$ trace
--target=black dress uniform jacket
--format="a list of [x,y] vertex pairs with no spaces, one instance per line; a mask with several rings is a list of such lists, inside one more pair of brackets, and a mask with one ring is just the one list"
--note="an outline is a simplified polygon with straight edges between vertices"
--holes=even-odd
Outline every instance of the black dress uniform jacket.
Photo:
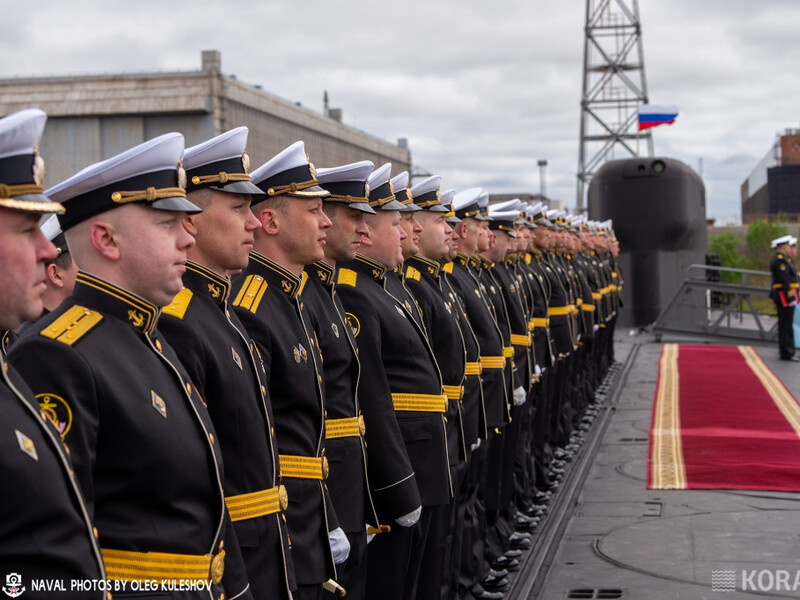
[[[456,266],[453,262],[444,263],[439,276],[441,288],[450,300],[463,338],[466,352],[466,373],[462,406],[462,424],[464,435],[464,444],[467,451],[480,438],[485,436],[485,416],[483,392],[481,382],[480,359],[481,349],[475,332],[457,288],[456,278],[453,274]],[[439,362],[441,368],[442,358]]]
[[[478,281],[477,268],[481,261],[477,258],[470,258],[459,252],[455,261],[451,280],[454,288],[461,301],[478,342],[481,356],[503,357],[503,342],[501,334],[493,315],[491,302],[484,291],[484,286]],[[479,436],[485,440],[488,434],[487,429],[501,426],[507,421],[508,409],[507,387],[504,378],[504,368],[500,369],[482,368],[481,378],[484,404],[482,413],[485,419],[479,424]]]
[[[438,364],[449,405],[446,415],[446,425],[449,459],[450,465],[456,465],[466,460],[466,453],[462,406],[464,385],[466,380],[466,347],[458,322],[457,298],[448,289],[446,294],[440,279],[441,263],[416,255],[404,261],[405,283],[416,300],[429,341],[435,356],[439,358]],[[454,394],[457,389],[460,393]]]
[[[433,506],[449,503],[451,495],[444,412],[398,411],[393,410],[392,394],[414,394],[443,395],[443,390],[436,362],[424,333],[407,311],[403,302],[388,293],[383,287],[386,270],[380,263],[359,255],[355,260],[340,266],[337,278],[337,287],[358,344],[362,369],[363,403],[369,452],[369,473],[379,518],[384,522],[408,514],[419,506]],[[373,438],[384,435],[391,436],[393,447],[396,443],[395,425],[399,427],[412,470],[398,457],[396,450],[373,454],[373,447],[383,445]]]
[[[278,452],[273,425],[272,408],[268,398],[264,368],[238,317],[228,307],[230,280],[189,260],[183,279],[185,287],[163,311],[158,328],[170,343],[208,404],[208,410],[216,429],[226,466],[224,484],[225,495],[234,506],[245,498],[232,501],[232,497],[264,491],[279,486]],[[289,598],[288,590],[294,587],[294,577],[285,525],[280,511],[249,518],[233,509],[232,518],[254,599],[270,599]]]
[[[243,568],[236,544],[225,543],[227,515],[222,494],[222,458],[214,427],[201,397],[171,347],[155,329],[160,311],[150,303],[102,279],[80,271],[73,294],[59,308],[31,326],[13,346],[9,358],[26,378],[40,403],[48,401],[71,418],[64,433],[91,518],[99,531],[99,543],[105,553],[110,550],[198,555],[225,553],[225,581],[227,597],[237,597],[247,585],[241,579]],[[208,598],[209,592],[163,592],[155,597]],[[105,561],[109,578],[114,578],[107,555]],[[214,599],[219,596],[220,586],[211,586]]]
[[340,419],[363,420],[358,397],[360,367],[355,339],[345,317],[345,312],[333,283],[335,269],[320,261],[306,267],[307,280],[301,295],[306,307],[307,315],[317,337],[322,358],[326,419],[326,456],[329,462],[330,474],[327,484],[340,526],[346,533],[363,533],[365,522],[378,526],[366,476],[366,451],[363,435],[359,429],[351,430],[355,435],[341,435],[335,421]]
[[[232,285],[233,309],[256,344],[264,364],[273,411],[279,454],[319,459],[324,465],[324,410],[321,386],[322,381],[318,348],[310,324],[305,321],[303,303],[299,297],[302,279],[268,258],[256,252],[251,252],[249,264]],[[339,526],[327,496],[323,480],[287,476],[286,469],[282,464],[283,482],[288,492],[289,506],[285,514],[288,522],[296,580],[299,585],[320,584],[336,576],[327,533]],[[327,468],[323,466],[323,476],[327,475]]]
[[[1,584],[6,584],[6,574],[17,573],[22,577],[25,598],[46,598],[55,594],[50,592],[34,592],[31,588],[32,579],[62,580],[69,591],[73,580],[102,580],[105,576],[99,549],[93,534],[92,525],[77,483],[72,474],[72,467],[49,409],[40,408],[28,387],[14,369],[9,367],[5,359],[0,358],[1,372],[0,381],[0,475],[5,483],[0,502],[3,518],[0,522],[0,563],[3,567]],[[61,598],[105,598],[104,591],[86,592],[55,592]],[[45,362],[39,368],[48,368]]]

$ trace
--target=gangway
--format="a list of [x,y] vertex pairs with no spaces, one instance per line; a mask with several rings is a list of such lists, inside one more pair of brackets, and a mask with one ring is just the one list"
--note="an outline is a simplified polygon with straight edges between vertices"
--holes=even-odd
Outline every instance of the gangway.
[[[755,278],[771,281],[769,272],[696,264],[687,266],[686,277],[651,328],[656,340],[660,342],[664,334],[673,333],[721,338],[749,343],[767,343],[777,341],[777,318],[757,309],[753,301],[757,298],[769,298],[770,289],[750,283]],[[710,280],[720,278],[709,276],[715,273],[732,273],[740,276],[739,283],[728,283]]]

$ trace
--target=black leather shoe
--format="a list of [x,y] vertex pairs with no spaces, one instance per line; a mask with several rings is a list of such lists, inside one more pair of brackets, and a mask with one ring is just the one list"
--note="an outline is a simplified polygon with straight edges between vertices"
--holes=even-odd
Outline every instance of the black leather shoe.
[[522,556],[522,552],[519,550],[509,550],[505,552],[503,556],[504,556],[510,559],[517,559]]
[[531,547],[531,543],[530,539],[526,538],[520,538],[509,542],[512,549],[525,550],[529,549]]
[[486,590],[491,591],[495,590],[502,589],[508,586],[509,582],[508,578],[497,578],[490,576],[486,576],[481,582],[482,587]]
[[490,563],[491,569],[502,572],[504,570],[510,572],[517,572],[520,568],[520,562],[515,558],[509,558],[505,556],[501,556]]
[[791,356],[789,357],[780,357],[780,360],[787,361],[796,362],[800,362],[800,358],[799,358],[795,356]]
[[490,576],[498,578],[502,578],[507,577],[509,572],[505,569],[497,570],[490,568],[489,571],[488,576]]

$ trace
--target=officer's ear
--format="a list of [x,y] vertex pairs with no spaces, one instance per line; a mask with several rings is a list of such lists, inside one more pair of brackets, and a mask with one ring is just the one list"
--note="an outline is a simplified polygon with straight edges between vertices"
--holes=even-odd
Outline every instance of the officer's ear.
[[89,224],[89,236],[92,245],[97,252],[109,260],[116,261],[120,259],[120,250],[118,234],[115,227],[111,222],[101,219],[97,219]]
[[[197,229],[196,224],[194,218],[194,214],[187,214],[184,218],[182,222],[183,227],[188,233],[194,237],[198,236],[197,235]],[[202,214],[201,212],[197,214]]]

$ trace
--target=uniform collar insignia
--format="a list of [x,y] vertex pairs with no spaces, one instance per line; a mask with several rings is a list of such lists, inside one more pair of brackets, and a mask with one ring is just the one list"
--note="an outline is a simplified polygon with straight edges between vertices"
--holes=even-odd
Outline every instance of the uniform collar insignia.
[[79,270],[77,277],[75,289],[73,294],[78,304],[93,308],[121,319],[139,331],[146,333],[151,333],[155,330],[160,310],[144,299],[104,280]]
[[438,276],[441,268],[440,263],[417,254],[408,259],[408,261],[419,266],[418,270],[423,273],[436,277]]
[[306,267],[305,271],[309,274],[310,277],[318,279],[326,286],[332,286],[335,270],[335,269],[323,261],[321,260]]
[[302,278],[295,275],[285,268],[277,263],[255,251],[251,251],[250,256],[251,261],[256,263],[263,267],[261,270],[268,284],[273,285],[284,292],[288,296],[293,299],[297,296],[301,288]]
[[196,293],[207,295],[220,305],[225,303],[229,297],[230,289],[230,281],[227,277],[223,277],[201,265],[192,261],[187,260],[186,267],[186,271],[183,278],[184,285]]
[[470,262],[470,257],[460,252],[456,254],[456,261],[457,261],[463,266],[468,266]]
[[382,280],[387,271],[386,267],[380,263],[360,254],[356,254],[355,260],[351,264],[358,270],[371,276],[376,280]]

